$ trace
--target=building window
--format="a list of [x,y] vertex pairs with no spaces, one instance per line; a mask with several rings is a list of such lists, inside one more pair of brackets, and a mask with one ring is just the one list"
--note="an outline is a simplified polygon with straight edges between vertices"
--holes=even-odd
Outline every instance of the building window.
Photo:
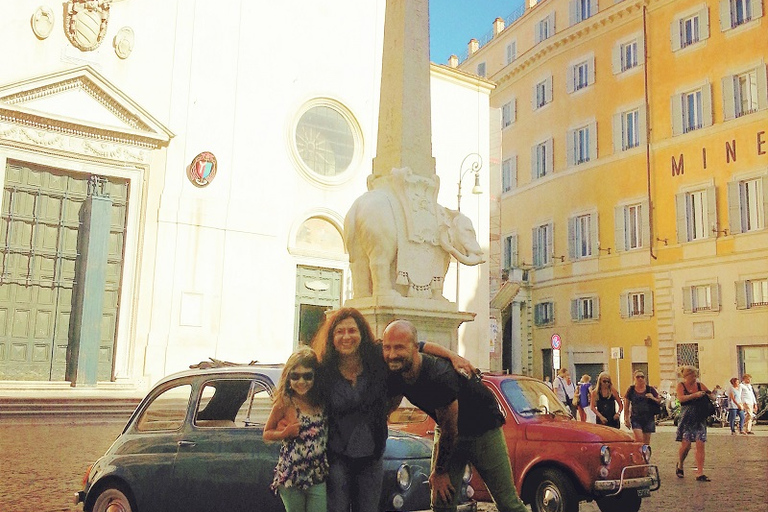
[[569,248],[569,259],[576,260],[591,257],[597,250],[597,213],[590,213],[569,218],[568,232]]
[[532,147],[531,171],[532,169],[532,180],[541,178],[553,172],[553,141],[551,138]]
[[554,35],[555,31],[555,12],[553,11],[545,18],[539,21],[536,26],[535,33],[535,43],[537,44],[545,40]]
[[733,119],[756,112],[767,105],[765,99],[768,79],[766,75],[766,65],[761,65],[757,68],[738,74],[726,76],[722,79],[724,116],[725,120]]
[[622,150],[630,149],[639,146],[639,109],[634,109],[636,110],[629,111],[622,114]]
[[515,105],[516,101],[514,99],[502,105],[502,128],[506,128],[516,121],[516,110]]
[[582,321],[595,320],[599,318],[599,300],[597,296],[586,296],[584,297],[580,297],[571,300],[571,316],[573,321],[577,322]]
[[678,242],[682,243],[709,238],[716,227],[715,187],[709,187],[705,189],[682,193],[676,195],[677,219]]
[[762,0],[721,0],[720,5],[720,13],[721,29],[724,31],[738,27],[760,17],[763,15],[762,4]]
[[620,46],[621,58],[621,72],[626,71],[637,66],[638,64],[637,46],[637,41],[635,40]]
[[517,58],[517,54],[516,41],[514,41],[509,43],[506,47],[506,63],[509,64],[513,62]]
[[587,59],[570,64],[567,70],[566,83],[566,89],[569,94],[587,87],[595,83],[595,74],[594,55],[590,55]]
[[621,318],[646,317],[653,315],[652,293],[649,291],[632,291],[621,294]]
[[639,32],[617,41],[613,46],[611,59],[613,74],[619,74],[638,67],[643,64],[643,56],[639,53],[643,51],[644,37],[642,32]]
[[736,305],[737,309],[750,309],[756,307],[763,307],[768,306],[768,277],[762,279],[758,279],[739,281],[736,282]]
[[616,240],[615,240],[617,251],[626,251],[643,248],[650,242],[649,237],[650,230],[649,226],[648,205],[648,201],[642,201],[637,203],[624,205],[616,207],[615,212],[615,226]]
[[518,267],[519,262],[518,245],[518,235],[506,235],[503,240],[503,268],[506,270]]
[[359,127],[348,110],[338,103],[324,100],[317,100],[310,103],[307,108],[300,117],[295,129],[295,148],[300,162],[316,176],[327,177],[339,176],[351,167],[357,152],[357,144],[361,137]]
[[573,25],[581,21],[585,20],[594,15],[597,11],[597,0],[571,0],[569,6],[569,10],[570,24]]
[[712,119],[711,84],[708,83],[698,88],[673,96],[672,105],[672,129],[673,135],[678,135],[690,132],[711,125]]
[[568,137],[567,158],[569,165],[579,165],[588,162],[596,157],[595,149],[596,141],[596,123],[590,123],[592,124],[568,131]]
[[701,128],[703,126],[702,121],[703,116],[702,107],[702,94],[700,90],[682,94],[682,99],[683,103],[682,107],[683,111],[683,129],[685,133]]
[[699,42],[709,38],[709,12],[706,4],[703,4],[699,9],[686,11],[680,14],[672,21],[671,28],[671,50],[676,51],[691,46]]
[[482,62],[477,65],[476,72],[477,76],[485,77],[486,75],[486,62]]
[[587,87],[588,83],[588,64],[586,61],[576,65],[574,68],[573,86],[574,90],[578,90]]
[[533,265],[538,268],[544,267],[551,264],[553,251],[553,224],[547,223],[533,228],[532,245]]
[[517,187],[517,160],[516,155],[502,161],[502,192],[505,193],[510,191]]
[[533,109],[535,110],[544,106],[552,101],[552,77],[550,76],[535,84],[533,92]]
[[710,312],[720,310],[719,287],[717,284],[705,284],[703,285],[688,286],[683,288],[683,309],[685,313]]
[[536,326],[544,326],[554,324],[554,303],[550,301],[534,304],[534,321]]
[[729,225],[731,233],[741,233],[760,230],[766,228],[766,217],[768,217],[768,201],[766,195],[768,191],[768,174],[760,177],[730,182],[728,184]]
[[691,366],[698,369],[699,368],[698,345],[697,343],[681,343],[677,345],[677,367],[684,366]]

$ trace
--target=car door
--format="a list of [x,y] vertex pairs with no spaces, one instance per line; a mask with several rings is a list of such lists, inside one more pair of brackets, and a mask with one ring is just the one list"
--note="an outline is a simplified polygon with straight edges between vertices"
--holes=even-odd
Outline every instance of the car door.
[[258,378],[219,376],[202,383],[197,394],[194,412],[180,441],[174,463],[172,484],[177,501],[173,507],[178,510],[207,512],[211,510],[280,512],[284,510],[280,501],[269,488],[278,456],[279,444],[266,444],[263,439],[263,428],[271,408],[269,387],[265,380]]

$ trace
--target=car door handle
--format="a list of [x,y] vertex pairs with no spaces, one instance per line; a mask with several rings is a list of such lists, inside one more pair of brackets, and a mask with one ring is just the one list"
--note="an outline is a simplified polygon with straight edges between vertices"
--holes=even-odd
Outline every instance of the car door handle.
[[182,440],[177,443],[179,447],[192,447],[196,446],[196,442],[192,441],[184,440]]

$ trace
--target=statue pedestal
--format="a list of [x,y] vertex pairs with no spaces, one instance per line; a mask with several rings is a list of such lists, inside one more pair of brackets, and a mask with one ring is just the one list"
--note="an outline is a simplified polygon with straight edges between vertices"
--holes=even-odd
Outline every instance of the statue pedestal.
[[455,303],[448,301],[393,296],[389,297],[378,296],[347,300],[343,306],[357,308],[369,322],[376,337],[381,338],[384,328],[392,321],[398,319],[408,320],[414,324],[418,331],[419,340],[437,343],[458,353],[458,327],[464,322],[473,321],[476,313],[458,311]]

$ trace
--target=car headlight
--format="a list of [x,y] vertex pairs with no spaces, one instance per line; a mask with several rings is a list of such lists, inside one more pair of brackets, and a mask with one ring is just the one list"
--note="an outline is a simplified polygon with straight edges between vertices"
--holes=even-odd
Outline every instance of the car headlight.
[[605,445],[601,447],[600,454],[600,459],[602,464],[606,466],[610,464],[611,458],[611,454],[610,449],[609,447]]
[[406,464],[402,464],[398,469],[396,475],[397,484],[401,490],[405,491],[410,487],[411,483],[411,472],[410,467]]
[[471,479],[472,475],[472,471],[471,467],[468,463],[466,466],[465,464],[464,472],[462,476],[462,480],[464,484],[468,484]]
[[641,452],[644,460],[646,464],[650,463],[652,451],[650,445],[643,445],[641,449]]

